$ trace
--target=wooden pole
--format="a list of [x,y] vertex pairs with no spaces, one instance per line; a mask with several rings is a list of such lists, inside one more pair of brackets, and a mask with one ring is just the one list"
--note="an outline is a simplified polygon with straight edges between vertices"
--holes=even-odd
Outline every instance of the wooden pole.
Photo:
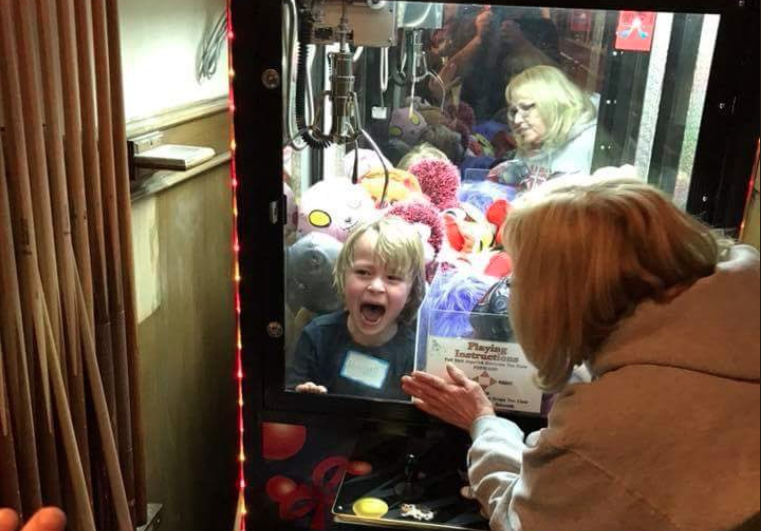
[[39,23],[41,60],[46,74],[43,78],[46,109],[46,121],[48,133],[49,169],[51,197],[53,210],[56,251],[59,269],[65,342],[68,355],[64,358],[68,364],[68,386],[73,420],[88,491],[92,493],[85,391],[77,319],[76,291],[74,281],[75,262],[68,250],[74,245],[66,177],[65,156],[61,118],[62,109],[60,93],[60,66],[57,60],[59,54],[55,32],[56,24],[53,0],[37,0],[36,4]]
[[[76,41],[79,54],[79,82],[81,94],[82,135],[89,228],[95,325],[94,330],[97,356],[113,435],[118,445],[117,411],[108,296],[105,237],[97,137],[97,127],[93,73],[94,48],[90,0],[79,0],[73,3],[76,26]],[[99,528],[111,528],[113,518],[106,492],[107,474],[104,463],[97,461],[106,450],[101,451],[93,450],[92,454],[94,469],[94,493],[98,496],[96,521]]]
[[123,282],[122,254],[120,238],[113,138],[111,132],[113,128],[107,26],[105,4],[103,0],[93,0],[92,7],[94,41],[100,43],[95,48],[95,68],[97,84],[97,105],[98,109],[100,168],[106,248],[108,257],[107,272],[109,295],[109,313],[111,320],[115,389],[116,395],[119,455],[124,482],[133,520],[135,516],[134,458],[133,454],[130,399],[130,382],[128,368]]
[[31,351],[33,342],[32,323],[28,320],[32,314],[33,290],[23,290],[24,280],[24,271],[28,271],[29,256],[34,256],[36,260],[33,244],[35,238],[33,221],[30,207],[28,217],[23,205],[16,202],[16,198],[28,203],[31,193],[26,189],[20,189],[22,180],[28,184],[28,174],[26,146],[24,139],[21,92],[18,74],[18,57],[14,38],[15,30],[13,23],[15,19],[11,3],[7,0],[0,0],[0,45],[2,49],[0,54],[4,59],[4,68],[0,69],[0,77],[3,83],[3,102],[6,125],[6,143],[8,147],[7,174],[12,177],[7,182],[12,222],[15,214],[19,219],[17,226],[9,225],[14,228],[16,236],[13,240],[19,249],[19,277],[21,290],[23,315],[28,318],[24,321],[24,340],[27,353]]
[[96,118],[95,97],[95,88],[93,82],[93,44],[90,0],[80,0],[75,3],[76,32],[79,55],[79,81],[81,90],[82,130],[85,176],[93,279],[95,312],[95,334],[100,368],[114,435],[118,442],[117,410],[111,340],[106,263],[105,230],[104,225],[97,134],[98,126]]
[[[34,319],[39,317],[35,310],[35,300],[43,296],[36,286],[33,274],[37,266],[36,237],[31,197],[29,169],[27,165],[28,154],[25,141],[23,109],[18,66],[19,58],[14,37],[15,32],[13,7],[10,0],[0,0],[0,45],[5,64],[2,69],[4,114],[7,121],[9,153],[7,173],[14,177],[8,180],[8,191],[13,213],[12,217],[20,276],[25,335],[25,352],[38,354],[37,358],[30,356],[31,368],[29,374],[40,376],[40,390],[32,389],[32,394],[35,398],[34,411],[41,429],[36,433],[40,458],[40,473],[45,500],[54,503],[60,500],[60,482],[53,428],[47,361],[43,345],[33,345]],[[20,59],[25,60],[29,50],[25,50]]]
[[[40,366],[49,368],[47,349],[54,348],[61,353],[61,323],[60,295],[53,229],[52,210],[46,158],[45,140],[43,129],[43,107],[41,86],[33,26],[35,16],[32,3],[28,2],[16,3],[17,15],[18,47],[24,60],[20,61],[20,84],[23,102],[29,173],[29,186],[36,238],[37,263],[36,268],[42,279],[34,288],[37,297],[41,297],[45,307],[51,312],[51,317],[56,326],[53,332],[53,342],[44,346],[45,342],[36,341],[42,358]],[[59,506],[63,504],[63,491],[66,487],[66,483],[61,484],[58,469],[57,443],[54,425],[52,421],[47,425],[40,426],[40,438],[47,448],[43,454],[56,459],[49,465],[55,481],[48,485],[52,478],[46,477],[42,492],[47,494],[45,502]],[[52,419],[54,409],[50,403],[46,415]],[[49,377],[49,370],[42,370],[41,378]],[[44,381],[43,388],[50,384]]]
[[[99,432],[105,460],[110,488],[116,516],[118,531],[134,531],[131,522],[127,498],[118,458],[118,451],[111,427],[105,394],[98,366],[98,359],[95,351],[96,347],[92,331],[87,320],[79,320],[84,344],[84,360]],[[86,305],[83,289],[78,284],[78,303],[81,311],[86,311]]]
[[[0,162],[0,254],[3,258],[0,262],[0,304],[0,342],[4,348],[11,413],[11,418],[16,438],[25,442],[17,446],[17,460],[19,477],[22,487],[22,513],[30,514],[42,505],[42,498],[38,460],[36,452],[36,437],[25,346],[23,339],[23,329],[21,303],[11,219],[11,213],[6,184],[7,176],[4,163]],[[3,148],[2,135],[0,135],[0,158],[2,158]]]
[[[76,325],[79,330],[79,319],[87,320],[93,329],[95,324],[93,286],[87,201],[85,180],[84,157],[82,141],[81,94],[79,83],[79,58],[77,52],[74,8],[72,0],[55,0],[58,21],[62,92],[64,101],[64,126],[67,149],[67,154],[65,158],[73,241],[74,245],[76,268],[72,273],[79,276],[86,302],[87,312],[75,312]],[[90,456],[90,465],[86,471],[91,491],[95,496],[92,474],[96,472],[100,473],[102,466],[95,466]],[[78,426],[88,425],[87,413],[78,408],[77,421]],[[90,455],[90,439],[79,439],[80,446],[84,445],[83,455]],[[74,335],[77,341],[76,355],[83,356],[79,333]],[[76,402],[84,401],[84,370],[82,370],[83,378],[81,389],[82,394]]]
[[11,422],[8,395],[8,387],[6,382],[4,366],[4,357],[2,347],[2,341],[0,341],[0,479],[0,507],[9,507],[21,512],[22,507],[14,440]]
[[37,55],[33,51],[37,49],[33,27],[35,16],[33,5],[29,1],[16,3],[17,8],[18,48],[27,51],[24,61],[20,61],[20,76],[24,113],[27,152],[37,248],[38,266],[42,279],[41,289],[48,303],[54,327],[55,344],[59,351],[61,346],[60,311],[60,288],[58,280],[58,270],[53,231],[53,221],[43,125],[44,121],[43,115],[44,109],[43,96],[39,70],[40,66]]
[[[55,344],[55,339],[49,313],[43,300],[40,300],[38,310],[43,316],[44,330],[36,329],[36,335],[38,342],[42,343],[48,341],[49,347],[46,351],[49,356],[49,363],[58,421],[61,433],[68,470],[73,486],[73,498],[76,510],[76,520],[82,527],[82,531],[96,531],[95,523],[84,473],[79,453],[69,404],[61,367],[61,362]],[[42,289],[40,276],[38,274],[39,289]]]
[[132,233],[130,185],[129,181],[125,114],[124,103],[120,29],[119,25],[118,6],[116,0],[106,0],[108,35],[109,64],[111,73],[111,100],[113,104],[113,128],[119,224],[122,250],[122,259],[125,269],[123,277],[125,298],[125,312],[128,352],[128,365],[130,384],[134,462],[136,525],[143,525],[147,523],[147,487],[145,457],[145,437],[142,419],[142,408],[137,331],[137,317]]
[[[80,105],[82,94],[79,83],[79,57],[77,51],[74,3],[70,0],[55,0],[57,9],[60,54],[61,58],[61,78],[63,98],[65,139],[67,139],[66,173],[68,180],[69,203],[71,211],[72,234],[74,245],[76,268],[72,273],[81,284],[86,302],[86,311],[77,311],[77,329],[81,328],[79,320],[86,320],[93,330],[95,325],[93,273],[92,268],[87,199],[86,192],[84,158],[82,116]],[[88,440],[87,451],[90,455],[91,466],[89,467],[93,496],[96,497],[93,474],[101,474],[102,465],[96,465]],[[78,346],[77,353],[83,355],[80,333],[77,333]],[[85,415],[84,423],[89,424]]]
[[64,114],[65,136],[67,140],[66,173],[69,185],[69,201],[73,239],[78,273],[84,289],[88,312],[82,316],[88,318],[94,328],[94,308],[87,205],[85,187],[82,138],[82,123],[80,111],[80,101],[81,97],[78,78],[79,60],[76,51],[75,36],[76,32],[73,6],[71,0],[56,0],[58,11],[59,44],[61,56],[61,72],[62,90],[64,97]]

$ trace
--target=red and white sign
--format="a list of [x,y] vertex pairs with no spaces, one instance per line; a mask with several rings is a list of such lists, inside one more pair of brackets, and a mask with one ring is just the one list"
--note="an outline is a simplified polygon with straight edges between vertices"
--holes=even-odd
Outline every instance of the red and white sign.
[[618,27],[617,25],[615,48],[616,50],[639,51],[649,52],[651,50],[656,17],[656,13],[652,12],[628,11],[622,11],[619,16]]

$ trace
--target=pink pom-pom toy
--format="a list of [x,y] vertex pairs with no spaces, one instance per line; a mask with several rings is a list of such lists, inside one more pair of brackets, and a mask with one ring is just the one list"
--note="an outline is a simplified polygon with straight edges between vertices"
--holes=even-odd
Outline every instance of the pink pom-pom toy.
[[424,224],[430,227],[431,234],[428,240],[437,255],[442,248],[444,235],[444,224],[439,212],[432,204],[422,201],[406,201],[396,204],[388,213],[389,216],[393,216],[401,218],[411,224]]
[[460,174],[458,168],[453,164],[447,161],[436,159],[425,159],[412,165],[408,170],[417,177],[424,194],[428,196],[433,204],[442,211],[459,205],[457,195],[460,184]]
[[429,282],[433,280],[437,267],[436,261],[443,245],[445,232],[444,223],[440,213],[437,208],[427,201],[412,200],[398,203],[388,211],[387,215],[401,218],[417,229],[424,240],[424,246],[426,262],[426,275]]

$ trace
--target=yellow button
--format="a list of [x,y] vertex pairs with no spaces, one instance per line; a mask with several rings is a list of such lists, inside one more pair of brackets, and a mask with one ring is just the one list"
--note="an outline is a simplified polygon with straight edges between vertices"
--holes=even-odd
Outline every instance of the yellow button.
[[313,210],[309,216],[309,221],[312,226],[319,228],[324,228],[329,227],[332,221],[330,216],[327,212],[319,210]]
[[353,506],[353,510],[356,515],[365,518],[371,518],[380,519],[388,513],[389,509],[388,505],[382,500],[375,498],[364,498],[357,501]]

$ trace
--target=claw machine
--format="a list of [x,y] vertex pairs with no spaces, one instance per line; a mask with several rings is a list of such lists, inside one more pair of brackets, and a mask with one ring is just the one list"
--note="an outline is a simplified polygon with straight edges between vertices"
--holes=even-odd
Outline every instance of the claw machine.
[[[466,437],[423,416],[400,390],[399,377],[415,369],[437,372],[451,359],[486,390],[500,411],[527,432],[543,427],[553,400],[534,385],[531,367],[514,338],[507,318],[510,260],[501,248],[500,227],[515,197],[541,183],[569,173],[590,174],[605,167],[631,165],[640,178],[661,188],[683,209],[732,235],[740,229],[759,136],[759,0],[697,0],[688,5],[672,0],[545,2],[444,3],[379,0],[233,0],[229,1],[235,198],[239,333],[238,374],[241,413],[240,490],[245,506],[243,525],[253,529],[320,529],[373,525],[451,529],[489,529],[476,503],[467,497]],[[351,299],[351,289],[336,279],[355,228],[392,217],[400,238],[420,248],[421,281],[402,298]],[[383,344],[358,348],[351,340],[360,333],[390,333]]]

